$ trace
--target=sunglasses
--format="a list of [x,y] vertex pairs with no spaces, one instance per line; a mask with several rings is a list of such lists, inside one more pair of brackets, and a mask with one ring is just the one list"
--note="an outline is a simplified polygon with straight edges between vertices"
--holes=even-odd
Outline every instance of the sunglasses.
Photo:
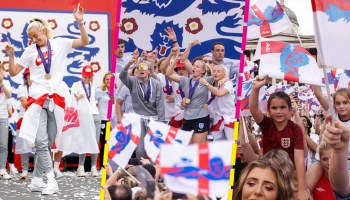
[[213,64],[213,61],[211,60],[202,60],[206,63]]

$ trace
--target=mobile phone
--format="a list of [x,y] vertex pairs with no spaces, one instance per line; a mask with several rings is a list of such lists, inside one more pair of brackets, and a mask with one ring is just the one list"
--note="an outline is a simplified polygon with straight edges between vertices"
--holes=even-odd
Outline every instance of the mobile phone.
[[147,185],[146,189],[147,193],[147,198],[151,198],[152,199],[154,198],[155,186],[155,181],[153,180],[148,180],[146,181]]

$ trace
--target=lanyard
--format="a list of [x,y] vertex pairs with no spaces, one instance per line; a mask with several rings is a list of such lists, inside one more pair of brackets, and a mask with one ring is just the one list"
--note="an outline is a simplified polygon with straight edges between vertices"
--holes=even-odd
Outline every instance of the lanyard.
[[49,40],[47,41],[48,55],[48,59],[47,63],[46,60],[40,48],[36,43],[36,46],[37,50],[42,62],[43,63],[46,74],[49,74],[50,73],[51,63],[52,58],[51,49],[51,45]]
[[83,81],[82,82],[82,83],[86,96],[88,100],[89,101],[90,101],[91,93],[91,86],[89,83],[89,89],[88,87],[89,91],[88,92]]

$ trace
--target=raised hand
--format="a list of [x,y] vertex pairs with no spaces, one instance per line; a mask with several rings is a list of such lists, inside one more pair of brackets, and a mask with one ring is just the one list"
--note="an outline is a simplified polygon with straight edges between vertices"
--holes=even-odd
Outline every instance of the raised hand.
[[81,7],[80,2],[75,10],[74,8],[73,14],[75,18],[78,23],[82,23],[84,14],[84,10],[82,6]]
[[348,127],[341,125],[339,121],[334,122],[334,124],[330,123],[332,122],[332,116],[328,115],[327,114],[326,119],[327,124],[323,135],[323,139],[330,145],[334,148],[347,148],[348,143],[350,138],[350,135]]
[[191,48],[192,47],[196,45],[200,45],[201,44],[199,40],[195,39],[197,40],[192,41],[190,44]]
[[133,58],[137,59],[139,57],[139,53],[138,48],[136,48],[133,53]]
[[168,36],[166,36],[169,40],[174,41],[176,41],[176,35],[174,30],[172,29],[174,28],[168,27],[165,29],[164,29]]
[[179,48],[177,47],[175,47],[171,49],[170,55],[175,56],[179,50]]
[[8,43],[5,47],[6,53],[10,56],[14,55],[14,47],[11,43],[9,39],[7,38]]
[[265,85],[266,83],[267,85],[268,76],[266,76],[262,79],[259,79],[258,77],[254,80],[253,81],[253,86],[251,87],[258,89],[259,89]]

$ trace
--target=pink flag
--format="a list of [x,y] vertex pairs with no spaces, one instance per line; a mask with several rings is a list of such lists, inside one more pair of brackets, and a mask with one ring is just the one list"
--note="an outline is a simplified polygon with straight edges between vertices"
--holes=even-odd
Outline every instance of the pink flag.
[[110,133],[109,148],[108,158],[110,159],[121,167],[124,168],[128,162],[137,146],[138,142],[139,144],[141,129],[141,120],[140,116],[134,113],[128,113],[123,116],[122,122],[115,127]]
[[231,160],[231,155],[232,141],[218,141],[216,142],[197,144],[186,146],[175,144],[170,145],[166,144],[161,146],[160,162],[161,174],[164,178],[166,184],[171,191],[183,193],[189,193],[195,195],[209,196],[222,197],[227,194],[229,187],[229,182],[231,166],[230,162]]
[[146,135],[144,139],[145,149],[149,158],[157,164],[159,163],[159,159],[160,147],[161,144],[171,144],[174,142],[184,145],[188,145],[192,136],[193,132],[194,131],[184,131],[180,129],[167,125],[161,122],[157,122],[153,120],[151,120],[149,124],[148,123],[149,129],[148,134]]
[[350,58],[348,54],[350,50],[350,2],[347,0],[311,0],[313,9],[314,22],[316,42],[317,46],[318,53],[320,56],[321,64],[338,68],[350,69]]
[[269,36],[274,35],[287,29],[291,24],[281,5],[275,0],[258,0],[257,3],[250,7],[248,20],[247,25],[248,27],[247,38],[254,38],[265,37]]
[[263,78],[267,75],[270,77],[295,82],[305,83],[315,85],[322,85],[322,76],[319,69],[316,61],[310,53],[305,49],[299,45],[291,44],[279,41],[264,38],[260,38],[259,42],[254,59],[260,59],[259,78]]

